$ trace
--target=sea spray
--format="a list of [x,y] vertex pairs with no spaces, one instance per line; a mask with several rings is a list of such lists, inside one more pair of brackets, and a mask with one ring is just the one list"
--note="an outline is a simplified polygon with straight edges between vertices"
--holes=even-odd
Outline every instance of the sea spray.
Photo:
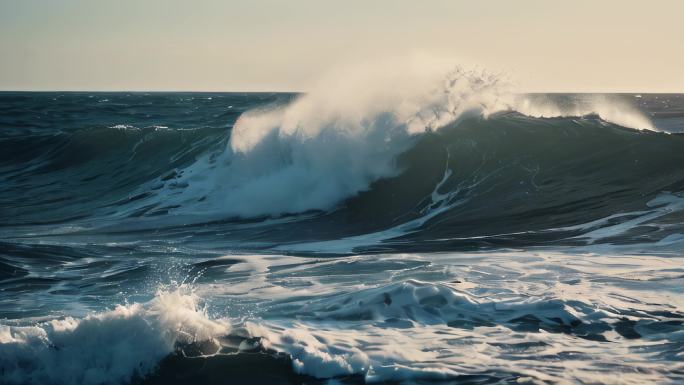
[[173,352],[177,345],[203,341],[226,334],[229,329],[226,324],[209,319],[200,306],[198,297],[189,291],[189,287],[181,287],[170,291],[160,290],[150,302],[116,306],[113,310],[89,315],[80,319],[69,317],[48,321],[32,326],[0,326],[0,373],[5,384],[43,383],[57,384],[120,384],[150,374],[161,359]]

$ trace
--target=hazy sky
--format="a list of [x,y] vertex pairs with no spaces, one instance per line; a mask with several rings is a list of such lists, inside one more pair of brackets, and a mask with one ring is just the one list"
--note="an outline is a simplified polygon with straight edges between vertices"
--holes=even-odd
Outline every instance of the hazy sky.
[[306,90],[309,80],[334,65],[379,57],[420,53],[454,58],[454,64],[467,63],[507,73],[526,91],[599,91],[684,92],[684,0],[617,1],[609,0],[542,1],[520,0],[483,1],[375,0],[356,1],[296,0],[205,1],[157,0],[0,0],[0,89],[9,90]]

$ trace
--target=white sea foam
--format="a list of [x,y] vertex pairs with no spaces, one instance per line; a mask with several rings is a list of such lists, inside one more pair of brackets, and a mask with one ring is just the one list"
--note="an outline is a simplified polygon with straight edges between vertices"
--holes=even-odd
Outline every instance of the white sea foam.
[[109,127],[112,128],[120,130],[138,130],[140,129],[131,125],[125,124],[116,124],[116,125]]
[[[634,384],[663,381],[670,368],[662,362],[652,361],[640,351],[657,351],[664,341],[679,341],[683,335],[673,329],[662,328],[657,311],[664,302],[671,312],[680,312],[684,303],[675,296],[678,274],[661,274],[682,265],[680,260],[640,256],[614,256],[508,252],[496,254],[456,254],[406,255],[352,257],[323,263],[319,270],[311,265],[280,269],[268,281],[286,293],[292,290],[283,280],[294,283],[299,276],[307,278],[315,290],[320,286],[329,287],[334,281],[341,293],[320,295],[311,300],[300,300],[296,308],[287,302],[269,308],[269,321],[248,324],[251,335],[262,337],[263,346],[289,353],[293,359],[293,368],[300,373],[325,378],[354,374],[362,376],[368,382],[452,379],[460,375],[487,373],[510,373],[520,376],[519,382],[568,384],[580,382]],[[643,334],[641,338],[628,340],[617,331],[630,325]],[[439,282],[418,281],[409,276],[419,276]],[[640,367],[638,371],[627,369],[627,365]]]
[[[491,375],[515,375],[521,381],[543,381],[564,384],[581,382],[636,384],[665,381],[683,366],[675,362],[682,356],[668,352],[684,338],[678,320],[684,309],[681,293],[681,259],[649,256],[577,254],[572,252],[503,252],[499,253],[371,255],[324,260],[268,255],[239,256],[241,262],[227,266],[230,273],[222,285],[215,280],[198,286],[192,293],[185,289],[161,291],[148,303],[125,305],[80,319],[65,318],[29,326],[0,326],[0,371],[4,384],[116,384],[151,373],[161,358],[174,351],[175,345],[213,339],[232,333],[245,337],[260,337],[261,346],[291,355],[293,371],[325,379],[357,374],[368,383],[428,379],[447,379],[484,372]],[[215,301],[212,310],[227,309],[221,300],[239,307],[241,302],[258,305],[238,318],[209,318],[196,294]],[[659,360],[652,360],[653,354],[663,354]],[[639,338],[626,337],[638,332]]]
[[[663,192],[647,203],[648,210],[617,213],[610,216],[586,223],[551,230],[578,230],[583,231],[581,235],[574,237],[583,240],[589,244],[593,244],[612,237],[616,237],[625,233],[639,226],[650,224],[653,227],[664,227],[668,225],[658,225],[658,220],[663,220],[667,223],[666,217],[674,213],[680,213],[684,212],[684,198],[679,194],[674,194],[670,192]],[[621,218],[625,218],[622,220],[617,220]],[[671,234],[670,237],[677,234]],[[676,238],[670,238],[671,241]]]

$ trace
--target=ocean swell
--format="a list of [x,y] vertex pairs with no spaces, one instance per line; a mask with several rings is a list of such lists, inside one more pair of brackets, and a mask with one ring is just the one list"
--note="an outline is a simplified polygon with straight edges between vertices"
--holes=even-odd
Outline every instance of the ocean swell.
[[374,182],[401,174],[403,170],[397,158],[413,147],[421,136],[478,116],[486,119],[500,112],[514,112],[536,118],[599,116],[602,121],[639,129],[656,130],[647,117],[622,100],[595,96],[564,104],[549,97],[517,94],[498,76],[485,72],[459,68],[449,71],[426,72],[423,65],[398,65],[394,69],[384,72],[367,68],[362,71],[350,69],[321,80],[310,92],[285,105],[262,108],[243,113],[234,124],[227,149],[217,157],[205,157],[189,168],[180,182],[189,186],[181,195],[169,197],[173,205],[187,205],[191,200],[201,198],[202,202],[192,204],[193,213],[245,217],[272,216],[317,210],[328,211],[347,199],[369,189]]

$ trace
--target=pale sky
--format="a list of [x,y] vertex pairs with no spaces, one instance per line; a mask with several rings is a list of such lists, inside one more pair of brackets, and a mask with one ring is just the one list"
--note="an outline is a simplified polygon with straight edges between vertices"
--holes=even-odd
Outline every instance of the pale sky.
[[170,90],[223,91],[305,91],[311,79],[329,68],[361,60],[419,53],[454,58],[454,65],[463,63],[506,73],[524,91],[649,92],[684,92],[684,0],[617,1],[487,0],[476,1],[442,0],[367,0],[363,1],[291,0],[216,1],[212,0],[0,0],[0,90]]

